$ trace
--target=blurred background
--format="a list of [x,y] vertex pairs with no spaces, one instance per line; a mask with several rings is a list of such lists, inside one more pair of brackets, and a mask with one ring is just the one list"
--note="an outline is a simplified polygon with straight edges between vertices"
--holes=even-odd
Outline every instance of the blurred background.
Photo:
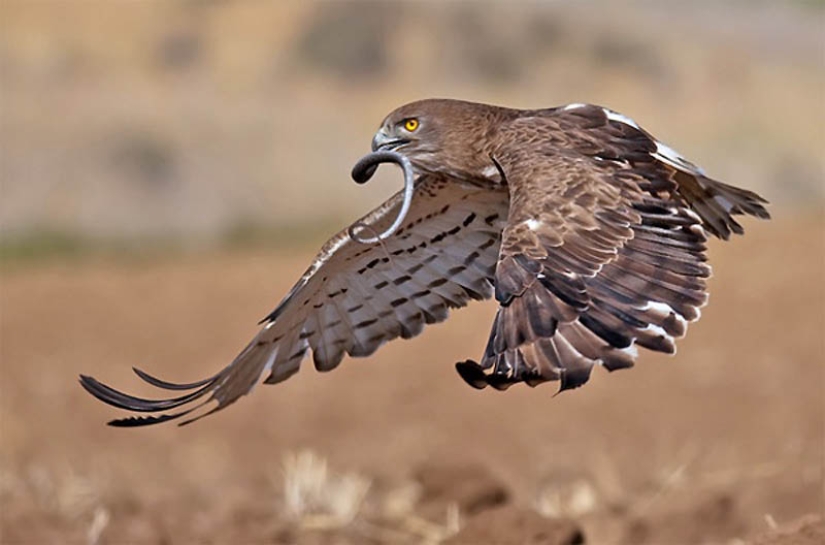
[[[804,515],[823,512],[825,269],[825,4],[819,1],[501,2],[242,2],[199,0],[123,2],[3,0],[0,7],[0,541],[4,543],[409,543],[474,542],[498,528],[541,534],[578,530],[592,543],[748,543],[790,532],[825,532]],[[331,375],[305,371],[279,387],[262,387],[231,409],[185,429],[172,426],[123,432],[102,425],[114,412],[92,400],[75,383],[81,372],[142,394],[131,365],[172,380],[196,380],[225,365],[255,332],[255,322],[277,304],[325,239],[400,187],[393,175],[359,188],[348,176],[384,115],[402,103],[426,97],[451,97],[528,109],[589,101],[620,111],[721,180],[759,192],[772,202],[773,222],[744,221],[748,236],[711,245],[711,302],[674,359],[646,353],[635,370],[610,375],[598,371],[586,388],[554,398],[553,387],[477,393],[458,380],[451,363],[482,352],[494,307],[485,303],[412,340],[389,345],[369,360],[347,361]]]

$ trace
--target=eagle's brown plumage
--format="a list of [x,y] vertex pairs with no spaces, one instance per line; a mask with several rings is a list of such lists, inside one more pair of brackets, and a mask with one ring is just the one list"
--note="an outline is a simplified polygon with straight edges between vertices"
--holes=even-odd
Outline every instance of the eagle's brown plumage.
[[584,384],[596,362],[611,370],[633,366],[637,346],[671,354],[707,299],[705,243],[708,234],[724,239],[743,230],[733,217],[742,213],[768,219],[761,196],[715,181],[623,115],[598,106],[576,104],[544,110],[517,110],[451,100],[426,100],[402,106],[387,117],[373,139],[373,151],[392,150],[408,159],[416,178],[409,211],[397,231],[388,228],[405,201],[400,192],[356,224],[381,234],[376,244],[367,244],[349,228],[328,241],[302,278],[266,320],[262,330],[230,365],[209,379],[189,384],[171,384],[136,370],[141,378],[160,388],[191,392],[165,401],[141,399],[117,391],[89,377],[81,376],[81,384],[96,397],[119,408],[160,415],[113,421],[117,425],[152,424],[186,415],[213,400],[217,404],[203,416],[230,404],[252,389],[264,373],[266,383],[279,383],[298,371],[302,359],[311,351],[315,367],[322,372],[336,367],[345,356],[368,356],[389,339],[417,336],[425,324],[446,320],[449,309],[464,306],[469,300],[495,297],[500,305],[481,362],[466,360],[455,367],[471,386],[505,388],[516,382],[537,383],[558,379],[563,390]]

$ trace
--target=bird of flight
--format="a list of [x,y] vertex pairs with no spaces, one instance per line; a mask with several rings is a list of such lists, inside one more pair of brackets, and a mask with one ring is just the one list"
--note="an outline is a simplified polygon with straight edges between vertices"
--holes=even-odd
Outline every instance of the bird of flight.
[[481,360],[456,363],[458,374],[473,387],[504,389],[520,381],[532,386],[548,381],[560,381],[560,391],[583,385],[597,363],[612,371],[633,366],[639,347],[670,354],[707,299],[706,241],[709,235],[723,239],[744,232],[734,215],[770,218],[760,195],[710,179],[705,173],[623,115],[596,105],[576,104],[540,110],[520,110],[454,100],[430,99],[404,105],[387,116],[372,140],[372,151],[353,168],[352,178],[364,184],[382,162],[395,162],[404,170],[405,188],[356,223],[332,237],[281,303],[262,322],[262,329],[228,366],[206,379],[186,384],[168,383],[135,368],[138,377],[159,388],[184,393],[165,399],[144,399],[128,395],[81,374],[80,384],[96,398],[121,409],[148,414],[111,421],[116,426],[141,426],[185,417],[183,425],[224,408],[251,391],[264,374],[267,385],[282,382],[296,373],[309,351],[319,372],[338,367],[344,356],[366,357],[391,339],[415,337],[428,324],[444,321],[451,309],[494,296],[499,306]]

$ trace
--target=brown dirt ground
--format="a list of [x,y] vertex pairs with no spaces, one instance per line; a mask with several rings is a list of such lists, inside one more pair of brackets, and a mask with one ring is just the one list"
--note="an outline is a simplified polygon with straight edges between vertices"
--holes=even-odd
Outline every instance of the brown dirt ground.
[[438,543],[475,543],[485,538],[501,543],[720,543],[814,543],[822,537],[823,485],[823,333],[825,326],[822,220],[777,209],[771,223],[748,222],[748,237],[711,245],[711,301],[674,358],[645,353],[636,369],[612,374],[597,369],[586,388],[554,397],[553,386],[481,392],[466,387],[452,368],[453,361],[479,355],[486,339],[493,305],[476,305],[411,341],[392,343],[367,360],[347,361],[333,373],[317,374],[306,361],[304,372],[278,387],[262,387],[233,407],[192,426],[121,430],[103,425],[116,412],[91,399],[77,384],[77,373],[87,373],[126,389],[149,394],[129,370],[133,364],[170,380],[200,379],[228,361],[253,333],[255,320],[265,314],[303,269],[310,254],[283,255],[272,249],[156,259],[102,258],[9,266],[0,278],[2,361],[0,490],[2,543]]

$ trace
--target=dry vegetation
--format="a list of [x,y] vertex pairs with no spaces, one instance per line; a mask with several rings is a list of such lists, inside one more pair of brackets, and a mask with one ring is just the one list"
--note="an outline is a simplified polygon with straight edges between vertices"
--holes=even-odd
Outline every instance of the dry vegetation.
[[[574,543],[807,545],[822,542],[825,330],[823,183],[825,133],[822,6],[811,2],[530,3],[512,7],[491,3],[81,2],[4,0],[0,5],[0,230],[0,543],[123,543],[546,544]],[[198,378],[227,363],[254,332],[254,325],[292,284],[327,234],[384,197],[398,180],[366,190],[350,183],[347,174],[385,112],[407,100],[436,94],[529,107],[590,100],[623,111],[725,181],[762,191],[773,203],[774,222],[748,222],[746,238],[712,246],[711,302],[674,359],[646,353],[635,370],[596,374],[586,388],[554,397],[553,387],[476,392],[457,378],[451,363],[478,355],[486,340],[493,308],[482,304],[408,342],[393,343],[368,360],[348,361],[329,375],[305,370],[279,387],[260,387],[237,405],[194,426],[119,431],[102,425],[114,413],[85,395],[75,380],[81,371],[148,395],[129,370],[133,364],[174,381]]]

